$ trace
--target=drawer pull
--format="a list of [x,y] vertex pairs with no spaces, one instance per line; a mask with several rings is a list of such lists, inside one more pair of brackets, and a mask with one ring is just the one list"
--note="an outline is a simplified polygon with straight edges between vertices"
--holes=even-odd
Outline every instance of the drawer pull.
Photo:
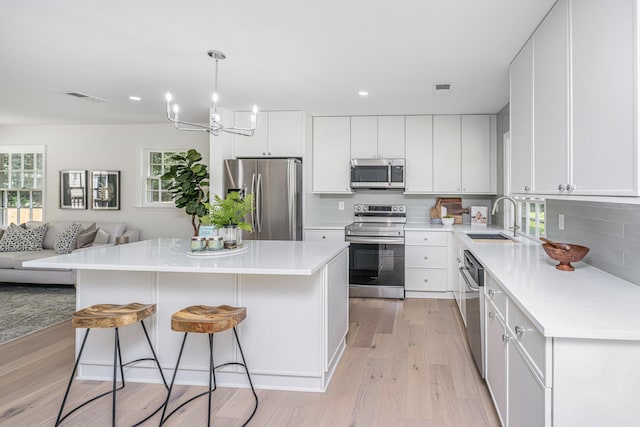
[[515,333],[520,336],[524,335],[524,334],[526,330],[525,328],[519,326],[515,326]]
[[509,342],[510,338],[508,335],[503,334],[502,337],[502,341],[505,343]]
[[494,290],[496,289],[488,289],[488,294],[491,298],[492,297],[497,294],[502,292],[498,291]]
[[325,237],[323,234],[322,239],[326,239],[326,235]]
[[424,237],[424,240],[427,241],[428,241],[428,237]]
[[425,277],[424,282],[427,283],[428,281],[427,277],[426,279]]
[[428,260],[428,256],[425,256],[424,259],[427,260]]
[[495,318],[495,313],[493,312],[489,312],[488,315],[488,317],[492,319]]

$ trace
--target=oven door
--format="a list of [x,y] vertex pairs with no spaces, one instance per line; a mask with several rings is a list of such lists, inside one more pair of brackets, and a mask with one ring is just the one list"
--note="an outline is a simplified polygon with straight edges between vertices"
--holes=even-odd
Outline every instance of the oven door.
[[348,236],[347,239],[350,243],[349,252],[349,274],[350,296],[365,297],[394,298],[404,298],[404,238],[386,238],[356,237]]

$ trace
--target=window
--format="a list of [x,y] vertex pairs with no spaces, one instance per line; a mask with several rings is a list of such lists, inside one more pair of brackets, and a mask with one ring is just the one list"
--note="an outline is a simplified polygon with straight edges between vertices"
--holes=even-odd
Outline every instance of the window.
[[28,221],[35,220],[41,221],[43,217],[44,183],[44,147],[22,146],[7,147],[0,147],[0,204],[1,222],[3,226],[13,223],[18,224]]
[[545,200],[536,198],[515,198],[518,202],[519,207],[520,229],[520,233],[526,236],[533,238],[537,240],[540,236],[545,236]]
[[143,206],[152,206],[173,205],[173,201],[168,190],[170,181],[161,180],[161,176],[170,169],[171,165],[175,164],[171,157],[177,154],[182,155],[186,155],[186,151],[159,149],[143,149],[143,175],[144,179],[143,190]]

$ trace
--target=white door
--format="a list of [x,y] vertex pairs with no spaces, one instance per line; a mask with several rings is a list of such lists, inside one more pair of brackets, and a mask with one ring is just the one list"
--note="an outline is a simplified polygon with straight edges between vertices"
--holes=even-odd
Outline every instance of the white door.
[[433,159],[434,181],[434,191],[441,192],[461,192],[461,120],[460,115],[438,115],[433,117]]
[[510,115],[511,151],[510,162],[512,166],[510,173],[511,183],[511,192],[516,193],[526,193],[531,191],[532,185],[533,137],[533,44],[530,39],[512,63],[510,69]]
[[405,116],[378,116],[378,154],[380,158],[405,158]]
[[638,166],[637,141],[634,130],[636,117],[634,113],[634,99],[637,81],[634,75],[635,55],[635,41],[634,19],[636,13],[634,0],[581,0],[572,2],[572,23],[573,143],[573,181],[576,193],[599,195],[638,195],[637,181],[634,176]]
[[314,117],[313,122],[313,167],[312,174],[313,192],[322,193],[350,193],[350,117]]
[[353,116],[351,119],[351,158],[363,158],[370,159],[378,157],[378,137],[377,116]]
[[462,151],[461,155],[462,169],[462,191],[473,193],[487,193],[491,191],[491,168],[492,164],[491,153],[491,115],[463,115],[461,118],[461,143]]
[[559,186],[566,186],[569,182],[568,169],[569,165],[568,140],[568,93],[567,86],[568,64],[568,0],[560,0],[554,7],[533,35],[534,55],[534,192],[555,194],[562,191]]
[[[257,127],[253,136],[249,137],[234,135],[234,149],[235,157],[264,157],[268,156],[268,142],[269,126],[268,113],[264,112],[259,112]],[[236,112],[234,115],[234,127],[250,128],[252,112]]]
[[405,161],[405,192],[433,192],[433,187],[432,151],[433,149],[433,116],[406,116]]
[[303,112],[299,111],[284,111],[280,112],[268,112],[269,123],[268,132],[268,155],[278,157],[303,157],[303,151],[304,136],[303,131]]
[[508,355],[509,361],[508,388],[509,397],[508,402],[508,425],[522,427],[544,427],[550,425],[550,411],[547,411],[547,406],[550,406],[550,389],[545,388],[541,382],[528,366],[518,348],[516,342],[509,345]]

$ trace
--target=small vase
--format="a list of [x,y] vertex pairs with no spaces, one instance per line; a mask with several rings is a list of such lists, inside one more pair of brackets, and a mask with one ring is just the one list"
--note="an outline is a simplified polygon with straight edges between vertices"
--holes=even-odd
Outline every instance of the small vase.
[[238,230],[239,230],[236,225],[226,225],[218,229],[218,236],[222,236],[225,243],[226,242],[237,242],[238,238]]

